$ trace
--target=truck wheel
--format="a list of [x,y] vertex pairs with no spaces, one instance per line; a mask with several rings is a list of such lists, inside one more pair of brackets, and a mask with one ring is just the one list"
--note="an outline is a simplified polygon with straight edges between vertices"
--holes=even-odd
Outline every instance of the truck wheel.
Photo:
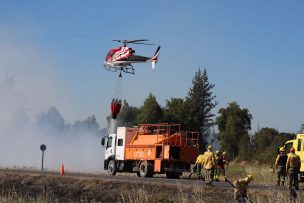
[[115,163],[114,160],[110,160],[108,164],[108,170],[107,170],[109,175],[113,175],[113,177],[116,173]]
[[140,164],[139,171],[140,176],[143,177],[152,177],[154,172],[153,171],[153,165],[150,163],[146,161],[142,161]]
[[166,173],[166,177],[169,179],[179,179],[182,174],[183,173],[178,172],[168,171]]

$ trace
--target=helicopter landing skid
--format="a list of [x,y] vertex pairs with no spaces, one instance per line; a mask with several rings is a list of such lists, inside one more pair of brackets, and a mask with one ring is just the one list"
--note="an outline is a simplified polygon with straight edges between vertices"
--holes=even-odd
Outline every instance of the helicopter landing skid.
[[134,69],[132,65],[128,65],[130,66],[119,66],[115,67],[109,66],[104,66],[106,70],[114,72],[120,71],[131,74],[135,74]]

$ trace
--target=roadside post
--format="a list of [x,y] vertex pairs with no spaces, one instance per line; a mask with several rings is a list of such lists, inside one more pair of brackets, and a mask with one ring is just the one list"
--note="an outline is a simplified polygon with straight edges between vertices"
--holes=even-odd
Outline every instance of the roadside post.
[[43,169],[44,159],[44,152],[46,149],[46,145],[42,144],[40,147],[40,149],[42,152],[42,162],[41,169],[43,172],[44,167]]

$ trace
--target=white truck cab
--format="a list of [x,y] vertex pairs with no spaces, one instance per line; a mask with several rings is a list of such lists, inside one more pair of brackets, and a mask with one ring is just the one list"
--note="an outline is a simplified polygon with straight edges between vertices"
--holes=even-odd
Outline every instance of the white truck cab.
[[111,135],[107,135],[109,136],[102,139],[106,140],[104,141],[104,145],[103,145],[105,148],[105,160],[112,156],[114,156],[115,159],[115,148],[116,134],[109,134]]
[[125,149],[126,143],[130,142],[133,136],[136,129],[137,128],[118,127],[117,130],[117,134],[110,134],[106,137],[103,137],[101,143],[104,148],[105,146],[105,152],[104,169],[109,171],[109,165],[112,159],[114,163],[114,164],[118,162],[123,162],[125,159]]

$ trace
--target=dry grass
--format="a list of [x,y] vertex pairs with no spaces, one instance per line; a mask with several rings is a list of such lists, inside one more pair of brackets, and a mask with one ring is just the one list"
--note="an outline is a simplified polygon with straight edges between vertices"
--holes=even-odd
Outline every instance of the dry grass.
[[[207,187],[203,185],[196,185],[190,186],[178,184],[177,185],[159,184],[128,182],[110,181],[99,179],[85,178],[36,175],[12,173],[0,173],[0,202],[7,203],[13,203],[18,202],[22,203],[31,202],[35,203],[42,202],[48,203],[59,202],[109,202],[132,203],[145,203],[168,202],[173,202],[184,203],[188,202],[195,203],[201,203],[206,202],[210,203],[221,202],[233,202],[233,193],[232,189]],[[282,192],[274,191],[270,191],[250,190],[249,194],[249,198],[254,202],[262,203],[267,202],[290,202],[287,191]],[[299,194],[299,202],[304,202],[303,194]]]
[[[196,187],[186,188],[182,186],[178,186],[178,193],[171,193],[171,198],[165,198],[160,195],[157,196],[150,193],[148,188],[132,188],[131,190],[122,192],[121,195],[124,203],[148,203],[165,202],[188,203],[207,203],[230,202],[234,202],[232,192],[228,190],[217,188],[208,188],[201,186]],[[271,203],[276,202],[285,203],[289,203],[290,199],[287,191],[283,192],[273,191],[257,191],[253,190],[249,192],[249,198],[252,202],[259,203]],[[298,198],[296,202],[299,203],[304,202],[304,198],[303,194],[298,193]],[[172,196],[175,197],[172,200]]]
[[[270,167],[266,165],[260,165],[253,163],[242,162],[240,163],[233,163],[228,166],[228,169],[226,166],[226,176],[229,180],[233,181],[244,177],[249,174],[253,175],[255,184],[256,183],[263,184],[276,184],[276,174],[274,170]],[[187,179],[190,173],[183,173],[183,178]],[[195,172],[192,176],[192,178],[197,178]],[[223,180],[223,177],[220,178]]]
[[231,164],[226,171],[227,177],[233,180],[234,180],[245,177],[248,173],[249,174],[253,175],[255,184],[256,183],[265,184],[275,184],[276,182],[276,176],[275,171],[268,166],[266,165],[262,165],[252,164],[254,163],[249,164],[245,162],[240,163],[236,164]]

